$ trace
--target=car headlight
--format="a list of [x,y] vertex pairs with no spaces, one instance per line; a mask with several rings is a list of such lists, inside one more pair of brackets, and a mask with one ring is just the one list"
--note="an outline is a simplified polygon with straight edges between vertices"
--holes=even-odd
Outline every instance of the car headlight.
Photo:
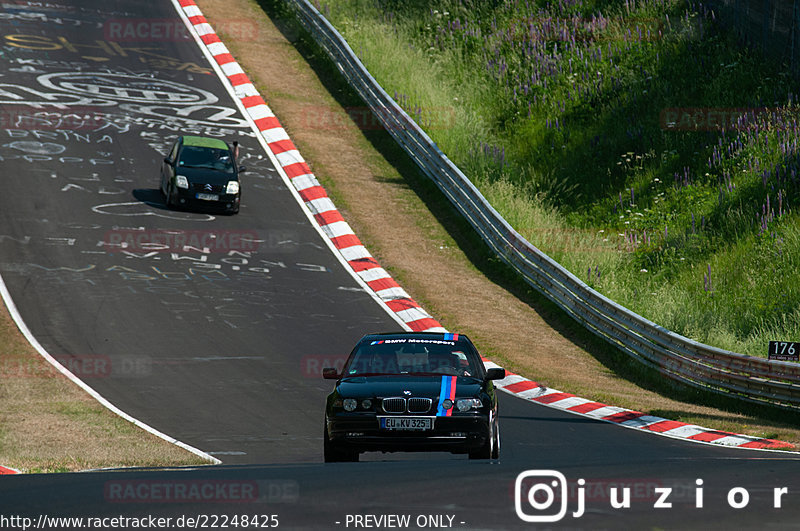
[[357,406],[357,402],[356,400],[351,398],[348,398],[343,400],[343,407],[345,411],[351,412],[355,410]]
[[364,399],[361,403],[362,408],[366,410],[369,410],[372,406],[372,401],[368,399]]
[[240,185],[238,181],[229,181],[227,184],[226,190],[226,194],[230,194],[234,195],[238,193],[240,189]]
[[480,409],[483,405],[481,400],[477,398],[469,398],[465,399],[457,399],[456,404],[457,409],[461,412],[465,412],[469,411],[473,409]]
[[189,189],[189,184],[188,179],[184,176],[180,175],[176,175],[176,186],[179,188]]

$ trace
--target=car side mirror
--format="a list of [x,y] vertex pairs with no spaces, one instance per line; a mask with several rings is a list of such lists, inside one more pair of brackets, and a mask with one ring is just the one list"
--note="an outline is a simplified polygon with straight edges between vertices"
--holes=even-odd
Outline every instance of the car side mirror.
[[504,368],[494,367],[496,368],[491,368],[487,369],[485,380],[500,380],[505,378],[506,373]]
[[242,167],[239,167],[239,173],[241,174],[246,172],[247,170],[248,169],[244,166],[240,166]]
[[336,368],[323,368],[322,373],[323,378],[326,379],[339,379],[340,376]]
[[171,165],[172,163],[172,161],[168,158],[170,157],[166,157],[163,159],[164,163]]

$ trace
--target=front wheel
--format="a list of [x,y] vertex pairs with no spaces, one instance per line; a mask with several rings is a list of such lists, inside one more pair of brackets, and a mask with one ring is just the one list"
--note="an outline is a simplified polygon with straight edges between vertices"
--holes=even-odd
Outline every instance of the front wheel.
[[335,462],[358,462],[359,458],[359,453],[356,451],[337,448],[330,440],[328,433],[327,427],[326,425],[324,432],[324,462],[328,463]]
[[174,204],[173,200],[173,196],[172,187],[170,183],[167,183],[165,195],[165,201],[166,205],[168,208],[172,208]]
[[498,459],[500,447],[499,428],[497,421],[490,417],[489,425],[490,429],[485,442],[482,446],[469,452],[469,459]]
[[499,423],[495,420],[494,435],[494,439],[493,446],[491,454],[491,459],[499,459],[500,451],[500,436]]

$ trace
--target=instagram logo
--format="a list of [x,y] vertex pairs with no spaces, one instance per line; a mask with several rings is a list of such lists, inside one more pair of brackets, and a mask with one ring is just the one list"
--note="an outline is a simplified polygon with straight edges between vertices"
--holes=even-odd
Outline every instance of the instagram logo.
[[568,498],[567,491],[567,481],[563,473],[553,470],[528,470],[519,474],[516,479],[514,491],[515,509],[518,517],[522,520],[528,522],[558,522],[566,515]]
[[[693,484],[682,480],[666,481],[650,478],[598,478],[588,485],[582,477],[570,485],[563,474],[554,470],[527,470],[518,475],[514,484],[514,502],[517,516],[525,522],[546,523],[558,522],[566,516],[569,499],[576,501],[577,505],[571,516],[577,519],[585,515],[587,499],[606,504],[613,510],[630,509],[633,503],[644,502],[657,510],[672,509],[674,503],[684,507],[693,505],[697,509],[703,509],[705,501],[704,479],[696,478]],[[739,486],[729,489],[725,498],[730,508],[738,510],[747,507],[750,502],[750,495],[747,489]],[[772,508],[782,509],[783,498],[790,490],[786,487],[775,487],[773,491]]]

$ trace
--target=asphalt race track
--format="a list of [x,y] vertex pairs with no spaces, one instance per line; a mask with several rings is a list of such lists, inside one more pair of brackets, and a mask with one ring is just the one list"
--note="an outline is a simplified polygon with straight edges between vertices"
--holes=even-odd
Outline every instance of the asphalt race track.
[[[511,397],[503,402],[504,449],[499,463],[442,458],[400,460],[389,455],[384,462],[239,466],[229,465],[193,470],[117,471],[13,477],[0,481],[3,513],[25,516],[37,521],[40,516],[145,518],[151,515],[176,519],[249,515],[263,519],[277,514],[280,527],[295,529],[354,529],[356,516],[408,515],[412,523],[404,528],[507,529],[537,529],[554,527],[573,529],[733,529],[795,528],[800,516],[796,499],[800,490],[797,461],[771,453],[713,448],[649,435],[531,405]],[[521,472],[542,469],[561,471],[567,478],[566,512],[560,525],[526,523],[517,516],[514,503],[516,478]],[[611,506],[611,488],[628,489],[631,508],[617,510]],[[524,502],[521,510],[532,516],[557,515],[563,503],[557,502],[538,512]],[[540,475],[523,482],[519,492],[523,502],[534,485],[553,479]],[[743,491],[734,491],[730,503],[727,496],[735,487],[747,490],[748,508],[735,509],[731,506],[742,502]],[[416,520],[430,515],[441,519],[440,525],[417,525]],[[775,489],[788,489],[779,508],[775,508]],[[385,524],[371,526],[384,529],[393,527]],[[579,514],[581,497],[585,509]]]
[[[133,470],[0,478],[0,528],[23,523],[2,518],[42,516],[137,517],[194,518],[256,514],[258,527],[331,528],[381,527],[489,529],[531,527],[524,514],[543,521],[561,506],[556,502],[533,507],[527,497],[545,473],[533,473],[515,489],[517,475],[527,470],[554,470],[565,474],[569,488],[562,525],[574,528],[717,528],[792,527],[800,515],[800,463],[792,455],[710,447],[649,435],[501,395],[502,455],[500,462],[470,462],[463,456],[374,454],[355,464],[322,465],[323,402],[332,385],[319,377],[321,367],[337,361],[365,333],[402,328],[345,270],[284,184],[223,86],[185,29],[170,1],[100,0],[33,2],[21,0],[0,5],[3,45],[0,51],[0,162],[4,189],[0,197],[0,272],[25,322],[47,351],[113,404],[144,423],[222,460],[223,466],[190,470]],[[240,141],[244,174],[241,214],[234,216],[167,210],[158,189],[160,161],[179,134],[199,134]],[[630,508],[613,508],[611,490],[630,492]],[[143,24],[148,36],[125,32],[132,21]],[[383,518],[389,515],[408,515],[409,524]],[[521,495],[520,516],[513,500]]]
[[[233,463],[311,461],[320,459],[321,401],[328,386],[319,376],[320,362],[346,353],[365,332],[401,327],[346,273],[286,188],[193,40],[171,38],[164,42],[109,42],[106,37],[115,20],[173,20],[173,28],[183,25],[169,2],[94,3],[114,10],[70,8],[26,22],[4,20],[3,107],[7,125],[0,145],[6,188],[0,203],[0,270],[26,323],[46,349],[117,406],[163,432]],[[241,161],[245,167],[242,214],[234,216],[168,211],[158,190],[160,164],[177,135],[193,132],[241,142]],[[11,103],[35,100],[42,110]]]

